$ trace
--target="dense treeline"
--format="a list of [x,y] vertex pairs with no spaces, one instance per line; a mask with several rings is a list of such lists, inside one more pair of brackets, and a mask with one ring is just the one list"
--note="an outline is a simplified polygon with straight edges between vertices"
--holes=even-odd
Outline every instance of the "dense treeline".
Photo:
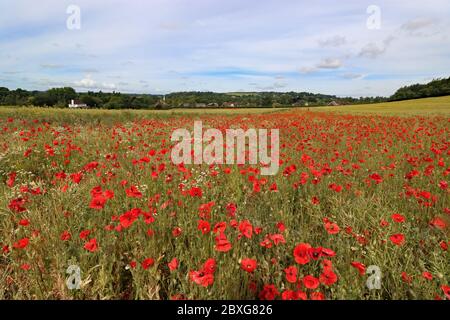
[[279,106],[312,106],[325,105],[333,101],[339,104],[350,104],[361,103],[380,102],[386,99],[381,97],[371,98],[363,98],[357,99],[349,97],[342,98],[332,95],[317,94],[305,92],[286,92],[282,93],[278,92],[222,93],[205,92],[180,92],[167,95],[166,98],[169,103],[176,106],[182,105],[189,106],[195,106],[195,104],[217,104],[221,106],[233,104],[242,107],[250,107],[254,106],[258,107]]
[[67,107],[71,100],[77,100],[90,106],[95,108],[116,109],[126,108],[137,109],[144,109],[152,107],[160,100],[159,96],[131,94],[122,94],[117,92],[109,93],[105,93],[101,91],[95,92],[77,93],[74,89],[69,87],[59,88],[53,88],[44,92],[36,91],[27,91],[22,89],[10,90],[6,88],[0,87],[0,105],[17,106],[32,106]]
[[440,79],[436,79],[426,84],[416,84],[408,86],[405,86],[397,90],[395,94],[391,96],[390,100],[401,100],[431,97],[450,95],[450,77],[448,78]]
[[382,102],[392,100],[401,100],[435,96],[450,95],[450,78],[446,79],[437,79],[423,85],[417,84],[400,88],[395,94],[388,98],[384,97],[365,97],[357,98],[301,92],[252,92],[244,93],[182,92],[170,93],[165,96],[146,94],[125,94],[117,92],[107,93],[101,91],[77,93],[74,89],[69,87],[59,88],[53,88],[46,91],[29,91],[21,89],[11,90],[0,86],[0,105],[17,106],[34,106],[67,107],[71,100],[77,100],[93,108],[116,109],[128,108],[133,109],[152,109],[178,107],[270,107],[296,106],[300,107],[325,105],[330,104],[338,105],[372,103]]
[[10,90],[6,88],[0,87],[0,105],[17,106],[34,106],[67,107],[71,100],[77,100],[88,105],[89,107],[109,109],[120,109],[124,108],[137,109],[144,109],[178,107],[261,107],[296,106],[312,106],[325,105],[333,101],[339,104],[347,104],[381,102],[387,100],[382,97],[357,99],[349,97],[343,98],[331,95],[316,94],[304,92],[297,93],[293,92],[279,93],[281,92],[241,93],[188,92],[171,93],[165,96],[145,94],[124,94],[116,92],[110,93],[100,92],[92,92],[78,93],[71,87],[59,88],[53,88],[44,92],[36,91],[27,91],[22,89]]

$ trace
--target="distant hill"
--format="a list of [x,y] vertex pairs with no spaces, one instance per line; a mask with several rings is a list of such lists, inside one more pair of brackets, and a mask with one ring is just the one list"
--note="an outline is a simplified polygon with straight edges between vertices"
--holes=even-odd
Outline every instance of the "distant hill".
[[307,107],[329,105],[346,105],[365,104],[439,96],[450,95],[450,78],[434,80],[427,84],[417,84],[403,87],[390,97],[366,97],[356,98],[306,92],[231,92],[227,93],[205,92],[176,92],[165,95],[139,94],[126,94],[117,92],[107,93],[101,91],[97,92],[86,92],[80,93],[69,87],[61,88],[53,88],[46,91],[29,91],[21,89],[10,90],[4,87],[0,87],[0,105],[15,106],[35,106],[66,107],[72,98],[91,107],[106,109],[147,109],[186,108],[253,107]]
[[430,82],[426,84],[416,84],[402,87],[396,91],[394,95],[391,96],[389,100],[394,101],[422,98],[443,96],[450,95],[450,76],[449,78],[439,79],[435,79]]

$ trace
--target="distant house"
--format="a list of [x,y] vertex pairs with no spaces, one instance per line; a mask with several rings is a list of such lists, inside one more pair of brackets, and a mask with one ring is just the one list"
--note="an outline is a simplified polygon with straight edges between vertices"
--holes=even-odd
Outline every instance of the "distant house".
[[225,102],[221,105],[224,107],[228,108],[232,108],[237,107],[237,103],[229,102]]
[[204,103],[196,103],[196,108],[204,108],[208,106]]
[[340,104],[333,100],[334,101],[332,101],[326,105],[330,106],[339,106]]
[[219,106],[218,103],[208,103],[208,105],[206,106],[214,108]]
[[165,101],[165,99],[161,100],[160,100],[154,105],[154,109],[160,110],[161,109],[168,109],[169,107],[169,106]]
[[86,108],[88,107],[87,104],[80,102],[82,101],[76,100],[71,100],[70,104],[67,106],[70,108]]

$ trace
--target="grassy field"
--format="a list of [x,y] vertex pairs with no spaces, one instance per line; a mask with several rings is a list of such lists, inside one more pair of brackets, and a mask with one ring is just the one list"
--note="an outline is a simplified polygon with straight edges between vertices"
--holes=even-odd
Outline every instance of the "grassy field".
[[[361,114],[342,114],[338,112],[309,112],[303,109],[121,111],[23,108],[0,108],[0,299],[368,299],[450,299],[450,187],[448,97],[363,107],[316,108],[323,111],[366,110]],[[280,135],[280,169],[275,176],[261,176],[259,165],[175,165],[171,160],[171,133],[179,127],[192,131],[194,119],[202,119],[205,128],[277,128]],[[370,117],[366,114],[378,114],[384,117]],[[79,282],[74,271],[80,270]]]
[[446,96],[442,97],[437,97],[403,101],[374,104],[343,106],[330,106],[314,108],[310,108],[311,111],[344,113],[355,114],[367,114],[390,115],[402,116],[419,115],[439,115],[450,116],[450,96]]
[[46,117],[46,119],[55,121],[64,120],[68,122],[75,121],[93,121],[110,122],[116,119],[127,120],[140,119],[163,118],[174,116],[181,116],[214,115],[221,116],[244,115],[251,115],[268,113],[313,112],[319,112],[362,115],[372,114],[377,115],[408,116],[418,115],[425,116],[450,116],[450,96],[440,97],[372,104],[341,106],[329,107],[331,106],[303,108],[248,108],[226,109],[189,109],[151,110],[106,110],[98,109],[86,110],[60,109],[54,108],[50,109],[33,107],[0,107],[0,117],[15,117],[27,119]]

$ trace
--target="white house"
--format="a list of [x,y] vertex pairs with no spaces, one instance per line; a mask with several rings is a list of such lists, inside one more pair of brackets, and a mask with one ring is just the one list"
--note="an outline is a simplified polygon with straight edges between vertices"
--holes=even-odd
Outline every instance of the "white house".
[[87,104],[80,102],[82,101],[76,100],[71,100],[70,104],[67,106],[70,108],[86,108],[88,107]]

